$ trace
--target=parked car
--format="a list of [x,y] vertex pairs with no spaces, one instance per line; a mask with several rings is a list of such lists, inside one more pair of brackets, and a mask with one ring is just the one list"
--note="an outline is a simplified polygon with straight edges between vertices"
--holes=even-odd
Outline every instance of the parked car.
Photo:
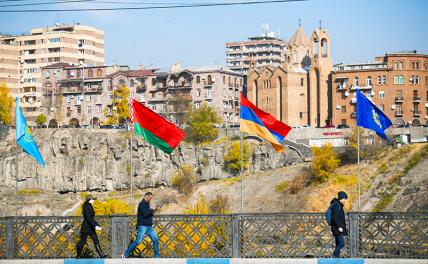
[[101,124],[100,129],[112,129],[115,127],[112,125],[102,125]]
[[395,128],[399,128],[410,127],[410,124],[400,124],[395,126],[397,127]]
[[337,126],[337,129],[341,129],[350,128],[348,125],[344,124],[341,124]]

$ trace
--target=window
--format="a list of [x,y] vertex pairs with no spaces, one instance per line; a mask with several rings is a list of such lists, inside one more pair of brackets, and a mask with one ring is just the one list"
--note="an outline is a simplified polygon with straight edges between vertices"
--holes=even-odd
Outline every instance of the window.
[[49,38],[48,41],[48,43],[59,43],[60,42],[60,38]]
[[402,65],[404,65],[402,61],[400,61],[399,64],[399,69],[402,70],[404,69],[404,66]]
[[384,104],[380,104],[380,110],[384,111],[385,109],[385,105]]
[[341,94],[342,101],[343,100],[347,99],[346,98],[346,95],[343,91]]
[[418,90],[413,90],[413,98],[418,98]]
[[101,113],[102,109],[102,106],[98,105],[97,108],[97,113]]
[[71,78],[71,74],[72,76],[71,71],[71,70],[67,70],[67,78]]
[[99,69],[97,71],[97,77],[101,77],[102,75],[102,71],[103,70]]
[[90,69],[88,71],[88,77],[91,78],[93,77],[93,71],[94,70]]
[[354,86],[359,86],[359,78],[357,77],[355,77],[354,82]]
[[90,102],[91,100],[91,95],[87,95],[87,102]]
[[199,109],[200,107],[200,102],[195,102],[195,105],[194,105],[196,109]]
[[226,78],[227,77],[223,76],[223,84],[226,84]]
[[[426,93],[426,99],[428,102],[428,90]],[[427,107],[427,109],[428,109],[428,108]]]
[[397,90],[397,96],[398,98],[402,98],[402,90]]
[[411,62],[411,69],[413,69],[414,71],[415,67],[415,62]]
[[76,108],[77,110],[77,114],[81,114],[81,106],[77,106]]
[[371,86],[372,85],[372,81],[371,76],[368,76],[366,79],[366,84],[367,86]]
[[342,106],[341,108],[341,112],[344,113],[346,113],[346,106]]
[[416,76],[414,82],[416,84],[420,84],[420,77],[418,76]]
[[385,74],[383,77],[382,75],[382,84],[386,84],[387,83]]
[[377,78],[377,83],[378,85],[382,84],[382,78],[383,77],[379,76]]
[[207,98],[211,98],[212,96],[212,89],[207,89]]
[[208,75],[207,79],[208,85],[212,85],[212,80],[211,75]]
[[404,78],[401,74],[399,77],[399,84],[402,85],[404,84]]
[[111,100],[113,99],[113,93],[109,93],[108,95],[108,99]]
[[132,78],[130,81],[130,87],[134,87],[135,83],[135,82]]
[[379,98],[384,98],[384,94],[385,96],[384,92],[385,91],[379,91]]
[[199,89],[196,90],[196,95],[194,96],[199,97],[200,97],[201,93],[201,90]]
[[342,119],[341,122],[342,125],[346,125],[346,119]]
[[394,84],[399,84],[399,80],[398,76],[394,76]]
[[302,119],[303,117],[303,112],[299,112],[299,118]]
[[393,70],[397,70],[398,68],[398,62],[395,61],[394,64],[393,68],[395,69]]
[[200,84],[200,76],[197,76],[196,79],[196,83],[199,84]]
[[81,71],[79,68],[77,71],[76,77],[79,78],[81,77]]
[[304,78],[301,78],[300,82],[301,86],[304,86]]
[[88,106],[87,111],[87,113],[92,113],[92,107],[90,106]]
[[71,95],[67,95],[67,103],[70,103],[71,101]]

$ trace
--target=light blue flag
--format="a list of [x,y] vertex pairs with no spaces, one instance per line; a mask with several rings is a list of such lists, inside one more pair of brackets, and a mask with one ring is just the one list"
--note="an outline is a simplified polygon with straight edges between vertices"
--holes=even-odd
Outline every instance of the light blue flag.
[[377,135],[387,140],[389,140],[385,133],[385,130],[392,125],[391,120],[378,108],[374,104],[374,103],[367,99],[359,89],[357,89],[357,121],[357,125],[374,131],[378,134]]
[[36,143],[29,127],[28,126],[24,116],[21,110],[19,104],[19,100],[16,96],[16,140],[19,146],[21,146],[25,152],[35,159],[40,165],[45,166],[45,163],[39,151]]

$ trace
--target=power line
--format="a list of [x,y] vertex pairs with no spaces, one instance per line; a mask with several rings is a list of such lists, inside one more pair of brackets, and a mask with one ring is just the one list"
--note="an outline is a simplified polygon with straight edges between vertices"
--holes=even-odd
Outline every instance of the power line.
[[221,3],[193,4],[185,5],[181,4],[177,5],[161,6],[139,7],[133,7],[99,8],[90,8],[68,9],[37,9],[15,10],[0,10],[0,13],[23,13],[34,12],[32,13],[39,12],[72,12],[95,11],[101,11],[124,10],[141,10],[164,9],[172,9],[185,8],[208,7],[229,6],[248,5],[267,4],[278,3],[295,2],[308,1],[306,0],[271,0],[267,1],[238,2],[226,3]]
[[41,5],[58,4],[72,3],[79,2],[92,2],[97,0],[63,0],[61,1],[41,2],[37,3],[29,3],[17,4],[13,4],[1,5],[0,7],[8,7],[25,6],[34,6]]
[[[170,2],[172,3],[146,2],[131,2],[111,1],[107,1],[87,0],[61,0],[57,1],[45,2],[31,3],[27,3],[0,5],[0,9],[2,7],[8,7],[29,6],[49,5],[60,4],[64,4],[80,2],[84,2],[90,4],[109,4],[130,5],[130,4],[137,5],[192,5],[190,4],[182,3],[178,3]],[[18,0],[21,1],[28,1],[26,0]]]

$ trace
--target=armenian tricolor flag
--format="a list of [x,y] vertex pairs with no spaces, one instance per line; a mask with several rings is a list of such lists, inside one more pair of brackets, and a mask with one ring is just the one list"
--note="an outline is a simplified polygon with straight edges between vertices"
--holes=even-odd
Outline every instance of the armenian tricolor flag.
[[245,98],[241,92],[240,101],[241,101],[240,108],[240,129],[242,132],[246,132],[250,134],[254,134],[270,142],[277,152],[283,152],[284,148],[281,143],[284,139],[286,135],[290,132],[291,128],[285,124],[279,121],[269,114],[258,108],[253,104],[246,98]]

